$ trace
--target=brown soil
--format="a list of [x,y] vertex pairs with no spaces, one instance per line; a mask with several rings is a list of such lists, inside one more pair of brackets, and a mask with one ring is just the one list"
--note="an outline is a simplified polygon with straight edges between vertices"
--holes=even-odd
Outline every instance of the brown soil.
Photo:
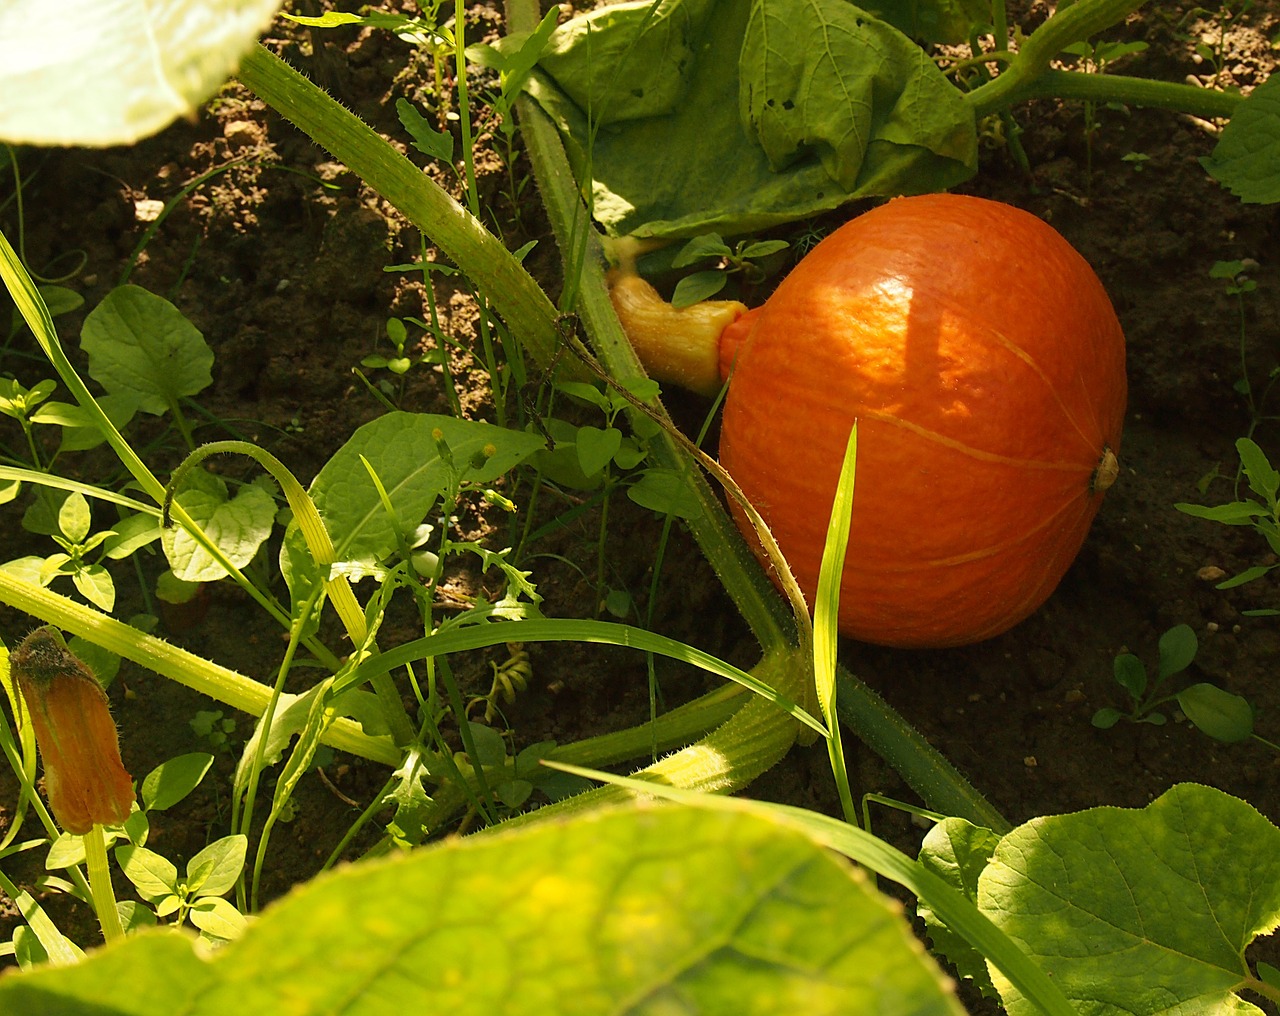
[[[1243,205],[1205,175],[1198,162],[1215,144],[1209,125],[1159,111],[1101,109],[1090,140],[1080,105],[1039,102],[1018,111],[1032,174],[1021,173],[1003,146],[986,150],[980,175],[963,189],[1025,207],[1054,224],[1093,264],[1114,300],[1129,341],[1130,406],[1122,453],[1123,471],[1076,563],[1046,607],[1010,633],[974,647],[928,653],[845,644],[842,658],[921,730],[1012,821],[1104,804],[1139,807],[1181,780],[1213,784],[1280,820],[1280,757],[1255,741],[1223,746],[1176,717],[1165,726],[1123,723],[1101,732],[1089,720],[1099,706],[1125,704],[1111,674],[1114,655],[1130,649],[1153,666],[1158,635],[1177,623],[1191,624],[1202,646],[1184,681],[1212,681],[1255,704],[1259,734],[1280,741],[1280,689],[1273,679],[1280,639],[1275,618],[1245,616],[1249,609],[1280,606],[1280,589],[1272,576],[1225,592],[1209,578],[1276,561],[1259,535],[1178,514],[1174,502],[1231,499],[1231,479],[1196,488],[1204,476],[1235,473],[1234,442],[1252,422],[1239,393],[1241,311],[1209,271],[1216,261],[1255,259],[1243,316],[1247,367],[1258,391],[1276,367],[1280,284],[1269,255],[1280,237],[1274,208]],[[418,236],[389,206],[238,84],[231,83],[200,117],[126,150],[23,152],[26,257],[34,271],[51,276],[80,256],[84,263],[69,282],[92,308],[114,285],[147,226],[142,201],[167,201],[198,174],[223,167],[176,206],[146,247],[130,280],[169,298],[199,327],[215,351],[214,385],[198,396],[199,441],[241,435],[271,450],[306,482],[357,427],[385,410],[352,370],[376,350],[388,316],[428,316],[423,285],[382,269],[418,256]],[[534,683],[507,714],[518,744],[569,740],[642,722],[649,711],[644,661],[633,654],[558,644],[533,651]],[[429,61],[387,34],[349,29],[307,34],[280,29],[276,46],[422,164],[396,119],[395,100],[404,96],[435,110]],[[338,756],[302,783],[297,818],[276,832],[264,888],[269,897],[313,873],[388,774],[373,764]],[[740,664],[753,663],[753,643],[686,533],[674,531],[653,627]],[[136,777],[173,755],[209,748],[187,721],[215,704],[126,663],[111,693],[127,764]],[[267,681],[275,674],[284,637],[225,582],[212,588],[203,617],[163,619],[161,635],[225,665]],[[559,290],[559,264],[522,155],[486,136],[479,168],[484,205],[509,248],[540,241],[527,263],[552,294]],[[601,515],[592,510],[525,550],[549,616],[596,616],[600,594],[595,578]],[[1192,4],[1179,2],[1130,21],[1123,35],[1151,45],[1121,66],[1124,73],[1176,79],[1206,72],[1191,47],[1214,23],[1177,20]],[[606,585],[630,592],[643,612],[661,522],[618,496],[609,504]],[[230,749],[198,793],[156,821],[152,845],[177,860],[226,832]],[[798,749],[752,788],[758,796],[838,813],[824,749]],[[1227,37],[1223,83],[1250,86],[1269,69],[1280,4],[1258,3]],[[398,407],[422,412],[449,412],[441,371],[420,364],[389,388]],[[476,303],[461,281],[437,276],[435,298],[446,331],[468,347],[475,341]],[[913,794],[881,760],[855,743],[849,746],[856,789],[912,802]],[[492,419],[488,379],[476,357],[455,351],[451,361],[466,416]],[[162,476],[182,458],[177,436],[149,418],[130,435]],[[1,369],[28,385],[48,375],[25,332],[9,343]],[[0,513],[8,558],[55,549],[19,528],[21,503]],[[461,525],[499,548],[512,542],[508,520],[493,508],[465,513]],[[920,832],[901,814],[877,809],[874,830],[911,850]],[[470,692],[487,690],[493,652],[457,660],[458,677]],[[672,667],[660,674],[668,705],[700,692],[706,683]],[[147,607],[128,565],[115,568],[122,618]],[[4,861],[7,874],[30,886],[40,871],[38,850]],[[384,630],[383,645],[415,636],[414,617],[406,610]],[[87,454],[66,467],[100,482],[107,459]],[[0,630],[12,645],[34,622],[5,611]],[[487,5],[475,6],[472,32],[497,33],[499,20]],[[58,319],[62,338],[74,352],[83,310]],[[12,812],[14,782],[0,773],[0,829]],[[56,918],[83,923],[84,909],[47,897]],[[1263,420],[1253,437],[1274,455],[1276,428]],[[13,239],[18,223],[13,204],[0,211],[0,227]],[[543,499],[539,525],[571,507]],[[230,748],[238,750],[252,723],[240,714]],[[433,165],[426,169],[457,192],[457,176]],[[486,577],[462,574],[457,588],[480,588]],[[227,459],[219,468],[248,478],[254,471]],[[152,557],[140,566],[147,582],[163,567]],[[3,440],[19,450],[22,435],[10,425]],[[9,937],[12,913],[0,919],[0,936]],[[366,369],[374,384],[392,375]]]

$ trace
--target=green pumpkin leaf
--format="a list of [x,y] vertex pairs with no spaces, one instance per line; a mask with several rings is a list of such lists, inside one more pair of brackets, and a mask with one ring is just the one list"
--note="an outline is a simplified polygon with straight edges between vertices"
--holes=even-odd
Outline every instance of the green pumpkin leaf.
[[942,190],[971,176],[976,169],[977,135],[972,109],[923,50],[891,25],[842,0],[668,0],[657,7],[645,0],[601,7],[559,26],[529,81],[528,90],[558,126],[581,184],[592,191],[593,213],[610,234],[652,236],[738,235],[828,211],[859,197]]
[[[1171,1013],[1262,1013],[1235,994],[1253,979],[1243,953],[1256,936],[1270,933],[1280,922],[1280,830],[1245,802],[1208,787],[1182,783],[1143,809],[1097,808],[1073,814],[1034,819],[1004,836],[979,881],[978,902],[989,918],[1024,947],[1081,1010],[1100,1016],[1143,1016]],[[992,977],[1011,1016],[1030,1016],[1036,1010],[995,970]]]
[[1280,201],[1280,173],[1276,172],[1280,157],[1280,78],[1269,77],[1260,84],[1238,105],[1210,155],[1200,160],[1207,172],[1246,203],[1272,203]]
[[140,287],[129,285],[112,290],[84,320],[80,341],[89,358],[89,374],[109,392],[135,396],[140,411],[160,416],[176,404],[181,397],[195,395],[210,384],[213,354],[199,330],[170,302]]
[[162,930],[144,931],[71,967],[51,967],[0,979],[0,1011],[58,1015],[90,1011],[126,1016],[181,1012],[190,1016],[221,1016],[226,1013],[342,1013],[346,1016],[377,1016],[386,1012],[497,1013],[514,1016],[671,1011],[763,1016],[802,1011],[960,1016],[964,1011],[945,989],[942,974],[916,943],[897,906],[880,895],[863,875],[803,834],[755,815],[650,806],[612,809],[443,843],[375,862],[341,868],[269,905],[233,942],[211,954],[198,953],[190,940]]

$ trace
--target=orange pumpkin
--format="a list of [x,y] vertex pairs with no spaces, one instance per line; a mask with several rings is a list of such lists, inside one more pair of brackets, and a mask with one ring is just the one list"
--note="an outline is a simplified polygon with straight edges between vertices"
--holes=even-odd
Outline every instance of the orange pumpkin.
[[[1105,291],[1089,265],[1054,229],[1026,211],[982,198],[941,194],[895,199],[842,226],[802,260],[762,307],[738,318],[720,338],[721,369],[731,369],[719,458],[769,525],[808,599],[812,600],[844,445],[855,420],[859,430],[853,521],[841,591],[840,630],[857,639],[890,646],[939,647],[971,643],[1002,633],[1039,608],[1075,559],[1107,487],[1115,480],[1126,393],[1123,334]],[[750,527],[735,509],[740,527],[753,544]]]

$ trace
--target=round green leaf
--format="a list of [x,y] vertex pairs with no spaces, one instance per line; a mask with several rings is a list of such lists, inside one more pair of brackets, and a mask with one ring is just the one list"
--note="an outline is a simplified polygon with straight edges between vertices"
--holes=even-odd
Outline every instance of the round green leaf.
[[0,108],[0,139],[13,143],[101,146],[130,143],[160,130],[180,116],[189,116],[224,83],[280,7],[279,0],[75,0],[51,7],[46,0],[9,0],[0,7]]
[[158,416],[175,405],[180,397],[197,394],[211,383],[212,353],[199,330],[170,302],[137,286],[125,286],[112,290],[86,318],[81,331],[81,345],[89,357],[89,374],[111,393],[130,393],[136,396],[138,409]]
[[580,467],[585,475],[590,477],[600,472],[610,461],[621,446],[623,434],[615,428],[600,429],[593,426],[584,426],[579,428],[576,437],[577,453]]

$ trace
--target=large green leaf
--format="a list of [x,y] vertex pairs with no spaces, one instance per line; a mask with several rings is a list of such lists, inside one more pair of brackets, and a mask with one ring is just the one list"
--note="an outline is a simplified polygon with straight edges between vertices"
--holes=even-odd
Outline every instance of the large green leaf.
[[646,0],[606,7],[569,21],[554,34],[528,89],[560,127],[580,180],[589,174],[596,217],[610,233],[685,237],[709,231],[741,233],[827,211],[857,197],[944,189],[970,176],[976,168],[976,133],[971,109],[924,52],[892,26],[841,0],[665,0],[656,6]]
[[991,0],[892,0],[868,0],[862,4],[869,12],[888,21],[912,38],[926,45],[937,43],[959,44],[968,42],[975,29],[991,22]]
[[[1262,1013],[1234,993],[1256,984],[1242,954],[1252,940],[1280,925],[1280,830],[1245,802],[1208,787],[1186,784],[1174,787],[1144,809],[1097,808],[1074,814],[1034,819],[1004,836],[980,879],[977,899],[989,917],[1030,952],[1080,1010],[1093,1016],[1181,1013]],[[1035,1011],[995,969],[991,974],[1011,1016],[1029,1016]]]
[[5,0],[0,9],[0,140],[45,145],[125,145],[162,129],[179,116],[189,116],[224,83],[280,6],[280,0],[75,0],[54,4],[43,0]]
[[588,813],[575,819],[449,842],[382,862],[347,867],[293,893],[267,909],[239,940],[206,957],[173,933],[143,933],[80,964],[0,979],[0,1011],[48,1016],[220,1016],[228,1012],[360,1016],[421,1012],[524,1016],[618,1013],[732,1013],[736,1016],[832,1013],[961,1014],[935,965],[920,951],[897,907],[878,894],[864,877],[802,834],[759,816],[651,805]]

